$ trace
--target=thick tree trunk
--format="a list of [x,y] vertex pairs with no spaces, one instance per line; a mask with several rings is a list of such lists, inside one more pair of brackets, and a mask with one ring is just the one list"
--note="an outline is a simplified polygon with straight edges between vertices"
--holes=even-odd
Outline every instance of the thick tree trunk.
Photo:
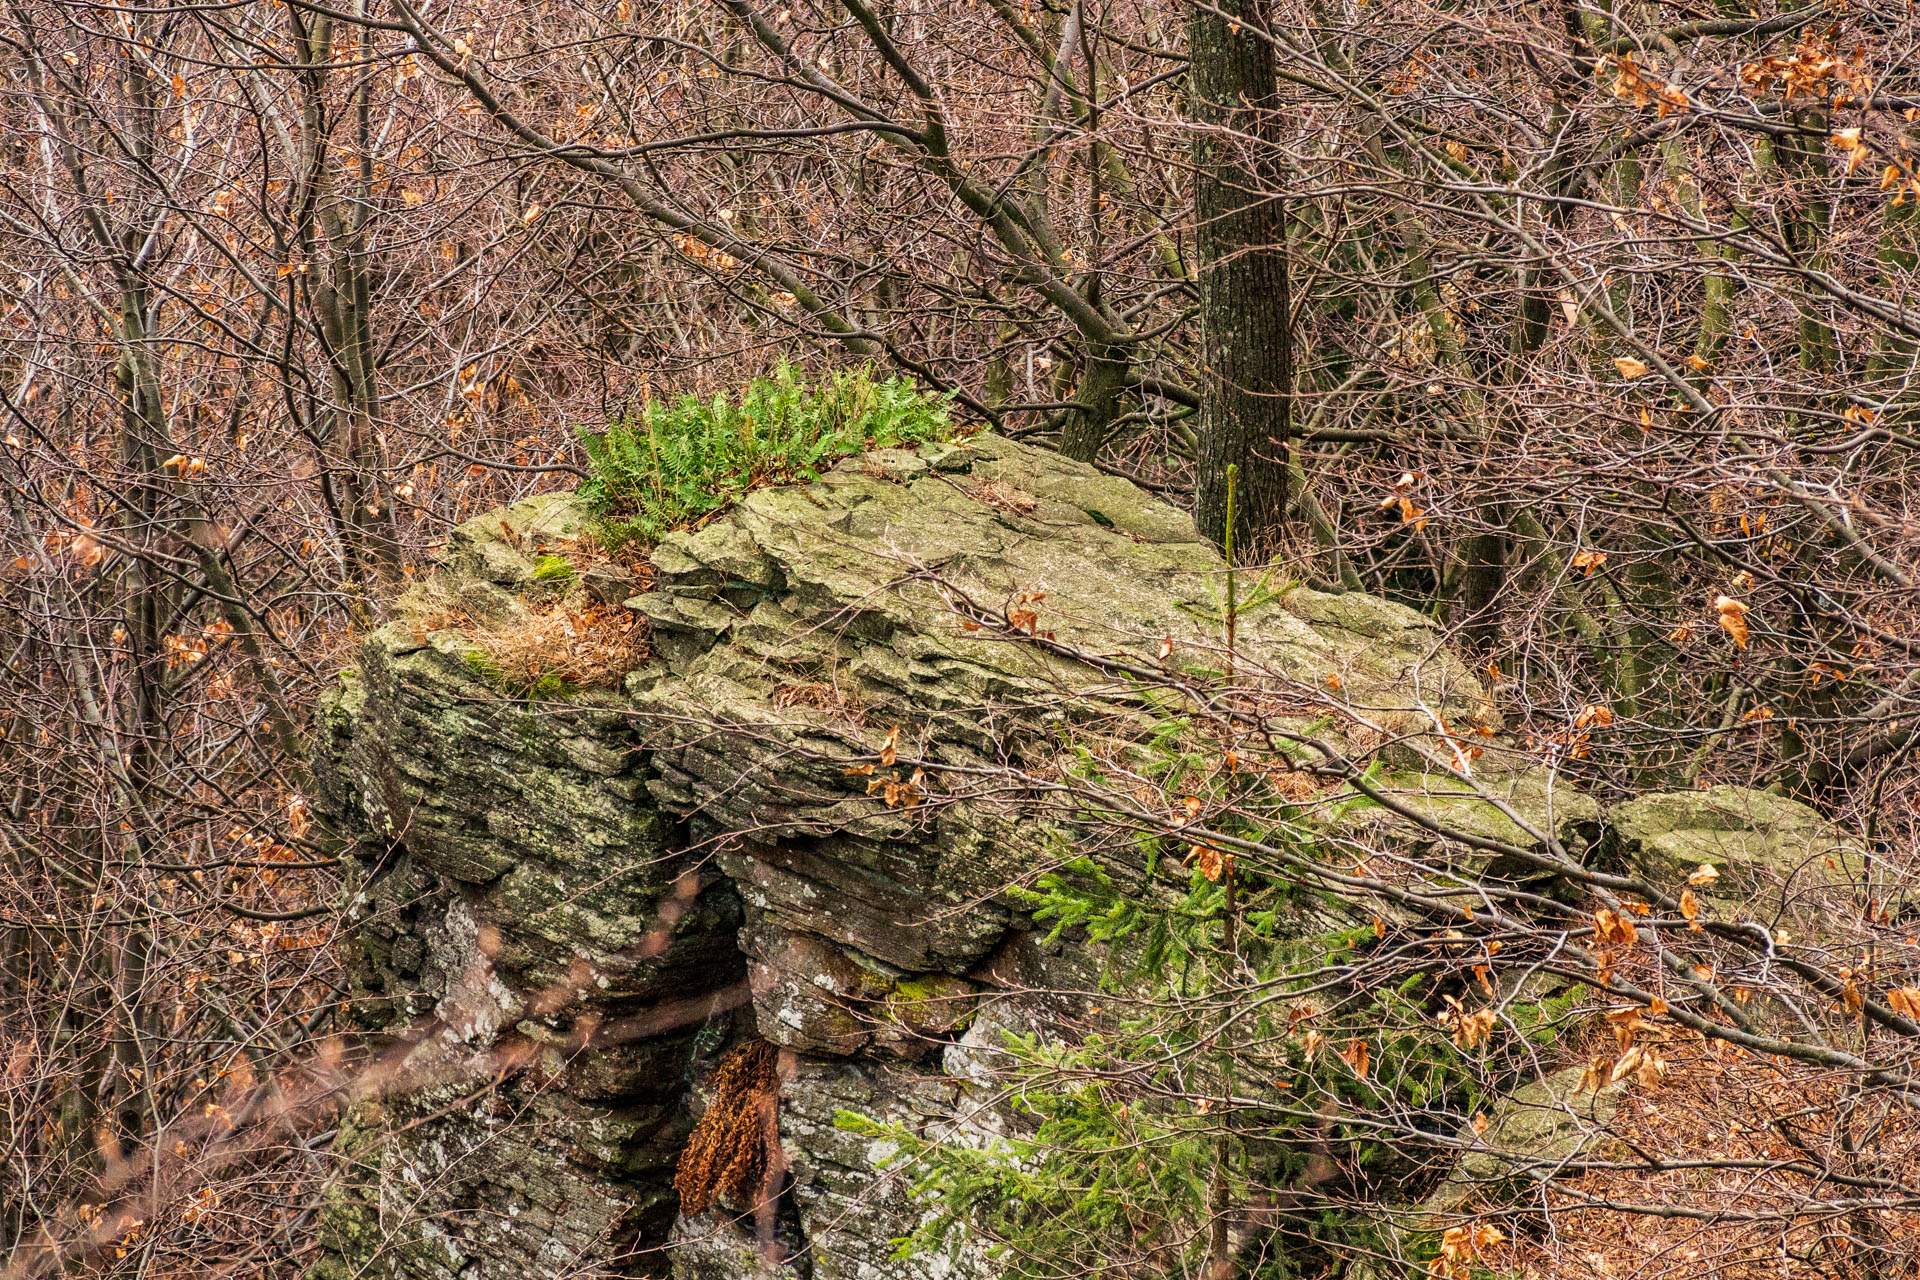
[[1271,172],[1265,172],[1263,140],[1275,130],[1276,78],[1272,46],[1256,33],[1267,29],[1265,0],[1190,0],[1188,96],[1194,135],[1196,242],[1205,371],[1197,472],[1196,520],[1202,533],[1217,543],[1226,541],[1226,467],[1238,464],[1235,545],[1257,554],[1270,546],[1286,511],[1292,362],[1289,326],[1289,279],[1285,253],[1284,212]]

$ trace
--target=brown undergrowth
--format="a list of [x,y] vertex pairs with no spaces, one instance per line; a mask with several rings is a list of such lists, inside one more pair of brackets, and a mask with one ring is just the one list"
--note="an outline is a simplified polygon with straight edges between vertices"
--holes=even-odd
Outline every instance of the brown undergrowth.
[[1912,1277],[1920,1272],[1920,1204],[1902,1190],[1920,1183],[1920,1129],[1909,1110],[1863,1089],[1851,1074],[1758,1054],[1688,1036],[1674,1036],[1664,1044],[1666,1075],[1652,1086],[1636,1076],[1610,1128],[1613,1140],[1587,1156],[1617,1166],[1546,1185],[1546,1219],[1520,1224],[1512,1241],[1478,1259],[1495,1273],[1537,1280],[1796,1280]]

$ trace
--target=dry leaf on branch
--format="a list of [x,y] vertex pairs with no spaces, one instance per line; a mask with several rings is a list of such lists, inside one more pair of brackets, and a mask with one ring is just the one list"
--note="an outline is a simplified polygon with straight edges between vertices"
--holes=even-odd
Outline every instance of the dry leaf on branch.
[[1747,648],[1749,633],[1745,617],[1749,610],[1747,605],[1727,595],[1718,595],[1714,602],[1720,625],[1734,640],[1739,649]]

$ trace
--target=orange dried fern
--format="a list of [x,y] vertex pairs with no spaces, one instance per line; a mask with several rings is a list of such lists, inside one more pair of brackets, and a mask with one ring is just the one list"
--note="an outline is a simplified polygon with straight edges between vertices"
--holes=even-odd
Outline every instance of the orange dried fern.
[[678,1165],[674,1182],[685,1215],[704,1213],[715,1201],[743,1209],[755,1207],[768,1197],[778,1164],[778,1049],[766,1041],[753,1039],[733,1048],[722,1060],[711,1081],[712,1101],[691,1135]]

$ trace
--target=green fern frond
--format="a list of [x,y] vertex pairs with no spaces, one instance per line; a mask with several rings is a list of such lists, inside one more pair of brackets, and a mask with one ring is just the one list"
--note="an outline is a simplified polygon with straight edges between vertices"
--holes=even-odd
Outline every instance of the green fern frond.
[[604,431],[579,433],[592,473],[579,492],[623,542],[637,536],[648,541],[724,507],[758,486],[811,478],[832,461],[879,447],[907,447],[951,437],[950,396],[926,393],[904,378],[875,379],[870,367],[834,371],[817,383],[807,384],[785,360],[769,376],[756,379],[734,401],[722,393],[705,402],[687,395],[674,402],[652,402],[637,413],[610,422]]

